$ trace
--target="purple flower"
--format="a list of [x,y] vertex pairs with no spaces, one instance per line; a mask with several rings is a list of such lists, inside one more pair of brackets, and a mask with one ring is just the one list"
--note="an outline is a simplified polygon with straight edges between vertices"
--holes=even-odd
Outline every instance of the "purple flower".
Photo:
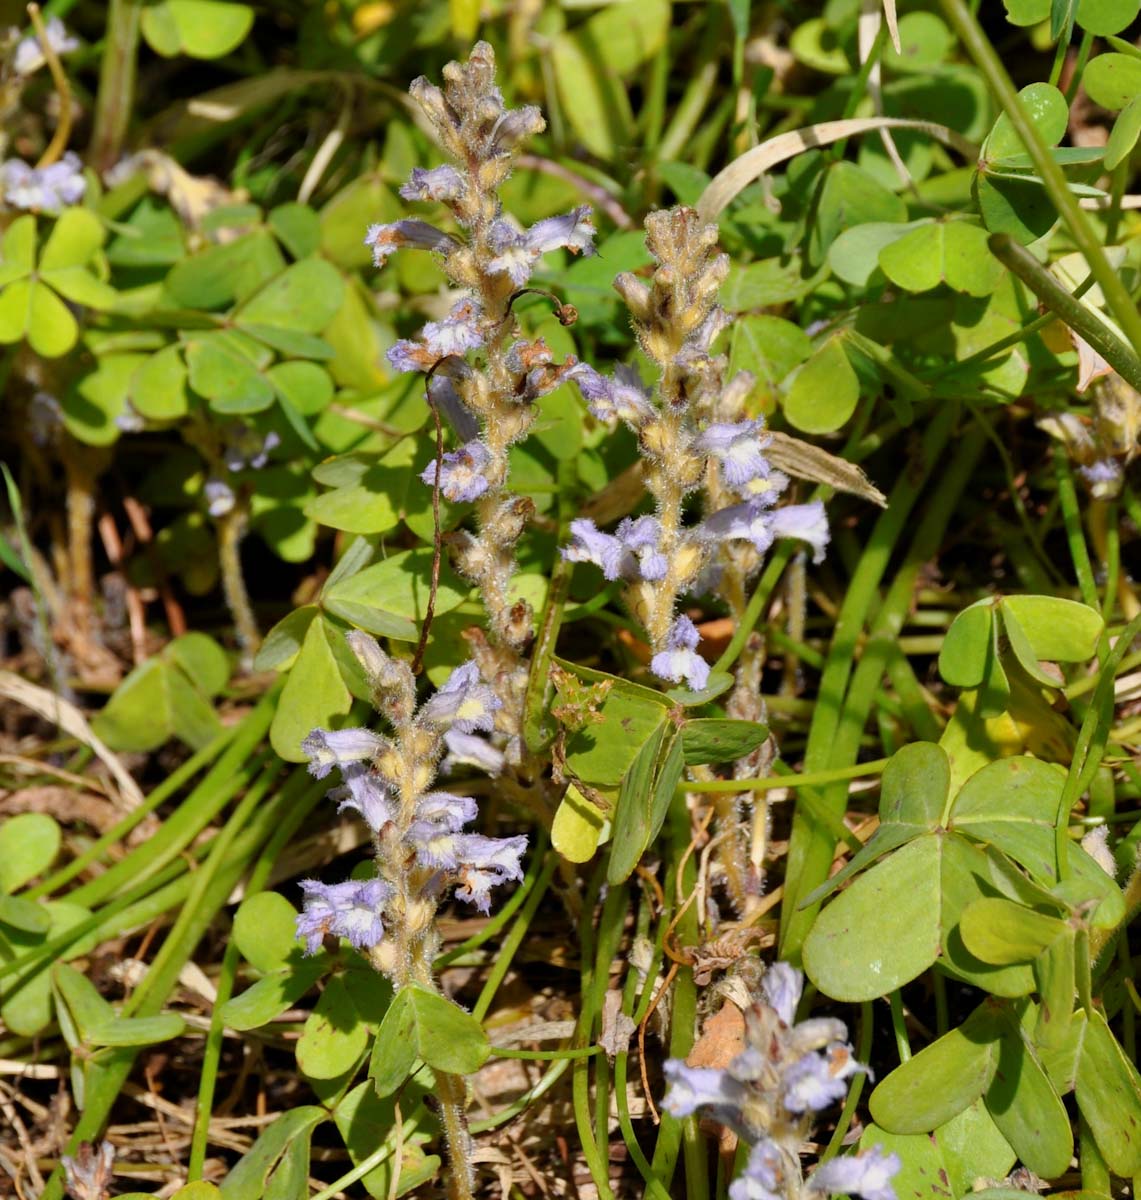
[[784,506],[771,512],[769,520],[771,532],[775,537],[787,537],[805,541],[813,547],[813,562],[820,563],[825,556],[825,549],[831,539],[823,504],[819,501],[813,501],[805,504]]
[[795,968],[784,962],[777,962],[766,969],[762,982],[762,988],[767,1002],[777,1013],[783,1023],[788,1026],[792,1026],[803,989],[803,974]]
[[384,738],[368,729],[356,727],[350,727],[335,731],[316,728],[302,741],[301,750],[310,760],[309,771],[316,779],[326,778],[334,766],[345,769],[346,765],[359,763],[373,758],[387,745]]
[[505,220],[500,218],[494,222],[488,239],[495,256],[487,263],[487,269],[494,274],[507,274],[516,287],[523,287],[527,282],[537,261],[541,255],[557,248],[567,248],[573,253],[593,254],[593,237],[595,233],[590,207],[582,206],[567,214],[539,221],[524,233]]
[[412,821],[404,836],[405,842],[415,850],[417,861],[421,866],[431,870],[455,870],[459,864],[457,843],[460,839],[459,835],[430,821]]
[[477,664],[469,661],[455,669],[442,687],[421,706],[418,717],[433,725],[449,727],[469,734],[480,730],[489,732],[494,727],[494,714],[503,704],[489,686],[482,682]]
[[572,544],[562,550],[563,557],[572,562],[591,562],[599,566],[607,580],[656,581],[664,578],[668,570],[668,561],[659,550],[661,527],[656,518],[647,516],[635,519],[626,518],[619,525],[613,535],[602,533],[590,519],[582,518],[570,522]]
[[691,1115],[701,1108],[708,1108],[720,1113],[739,1109],[748,1096],[748,1088],[723,1069],[690,1067],[682,1059],[667,1059],[663,1065],[663,1071],[670,1088],[662,1102],[663,1108],[674,1116],[680,1118]]
[[1088,464],[1078,466],[1078,471],[1087,485],[1092,489],[1107,495],[1115,495],[1121,484],[1124,472],[1120,461],[1113,458],[1104,458]]
[[[13,51],[12,70],[18,76],[27,77],[47,63],[38,35],[32,33],[20,40]],[[62,56],[75,50],[80,46],[78,40],[69,34],[63,22],[56,16],[52,16],[46,22],[45,31],[48,43],[57,56]]]
[[425,344],[439,358],[463,354],[484,344],[484,338],[478,324],[482,312],[476,300],[465,298],[456,303],[445,320],[425,324],[422,333]]
[[772,544],[774,537],[771,527],[771,502],[763,495],[723,509],[706,517],[699,527],[700,536],[713,541],[747,540],[751,542],[759,553],[765,553]]
[[429,486],[435,486],[438,472],[440,490],[447,499],[454,502],[472,502],[488,490],[490,483],[484,473],[491,462],[491,456],[486,446],[479,440],[474,440],[456,450],[443,454],[442,467],[434,459],[420,475],[421,480]]
[[728,1193],[730,1200],[784,1200],[785,1195],[784,1180],[784,1166],[780,1150],[773,1141],[766,1139],[753,1145],[744,1172],[730,1185]]
[[374,265],[381,268],[393,252],[403,248],[419,248],[445,254],[458,247],[459,243],[454,238],[426,222],[416,219],[404,219],[388,224],[374,224],[369,227],[364,243],[372,248]]
[[527,846],[527,837],[523,835],[500,839],[471,834],[456,836],[457,848],[460,861],[459,871],[462,885],[455,893],[458,899],[472,904],[480,911],[487,913],[490,908],[490,888],[511,880],[522,880],[523,874],[520,859]]
[[458,200],[462,194],[464,186],[463,178],[455,168],[446,164],[430,169],[415,166],[412,170],[409,182],[400,188],[399,193],[402,198],[411,201],[431,201],[448,202]]
[[400,339],[387,350],[385,357],[393,369],[399,373],[425,373],[434,367],[439,358],[422,342],[406,339]]
[[505,757],[502,751],[495,747],[486,739],[474,734],[469,734],[453,728],[445,731],[444,740],[448,752],[441,766],[441,772],[447,774],[459,765],[467,765],[476,767],[491,775],[499,775],[505,764]]
[[216,477],[211,477],[204,482],[203,493],[207,503],[207,510],[210,516],[217,518],[224,516],[232,510],[236,503],[236,496],[230,485],[223,480]]
[[786,1069],[782,1077],[784,1106],[791,1112],[801,1113],[807,1110],[820,1110],[843,1098],[847,1092],[846,1079],[864,1069],[853,1057],[850,1047],[843,1043],[832,1043],[824,1053],[806,1053]]
[[534,106],[525,106],[518,109],[506,111],[497,121],[490,138],[492,152],[499,154],[508,153],[521,142],[543,131],[547,125],[539,109]]
[[269,460],[269,454],[280,445],[281,439],[277,432],[271,430],[263,436],[247,426],[239,426],[229,432],[223,451],[223,460],[228,470],[235,472],[248,468],[259,470],[265,467]]
[[328,792],[331,799],[338,801],[338,812],[348,809],[356,811],[374,832],[378,832],[387,824],[397,819],[394,792],[389,783],[362,763],[347,763],[341,767],[344,785]]
[[326,934],[345,938],[358,950],[368,949],[380,942],[384,932],[381,917],[382,906],[392,893],[391,886],[378,878],[365,881],[350,881],[329,885],[313,880],[302,880],[300,885],[305,895],[304,908],[295,921],[298,935],[306,940],[306,953],[312,955],[318,951]]
[[700,691],[707,684],[710,671],[709,664],[695,652],[701,637],[692,621],[685,615],[677,617],[666,636],[666,648],[653,656],[650,666],[656,676],[675,682],[684,681],[691,690]]
[[86,181],[82,173],[82,163],[74,152],[68,151],[60,160],[42,168],[35,168],[19,159],[9,159],[0,166],[0,181],[3,185],[4,200],[12,207],[17,209],[56,212],[67,206],[79,203],[85,194]]
[[591,413],[599,420],[620,419],[636,429],[654,413],[649,391],[645,389],[635,368],[622,364],[616,365],[613,376],[608,378],[587,363],[578,363],[568,374],[578,385]]
[[740,488],[753,479],[769,477],[770,467],[762,451],[767,442],[759,436],[765,422],[759,420],[747,420],[734,423],[713,423],[696,438],[694,445],[696,449],[709,453],[717,459],[721,466],[722,477],[728,486]]
[[885,1154],[880,1145],[862,1153],[834,1158],[819,1166],[809,1180],[809,1187],[819,1191],[861,1196],[866,1200],[896,1200],[896,1192],[890,1180],[902,1169],[900,1156],[894,1152]]
[[417,802],[416,815],[419,820],[433,823],[442,828],[456,833],[476,817],[478,809],[474,798],[439,791],[424,793]]

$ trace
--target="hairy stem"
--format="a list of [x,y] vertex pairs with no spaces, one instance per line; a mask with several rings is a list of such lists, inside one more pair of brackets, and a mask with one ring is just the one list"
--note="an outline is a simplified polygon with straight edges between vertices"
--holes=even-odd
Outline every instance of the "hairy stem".
[[240,502],[229,512],[217,519],[217,532],[219,561],[225,598],[235,624],[244,663],[249,666],[260,643],[260,634],[247,589],[241,564],[240,545],[246,530],[248,515],[244,505]]

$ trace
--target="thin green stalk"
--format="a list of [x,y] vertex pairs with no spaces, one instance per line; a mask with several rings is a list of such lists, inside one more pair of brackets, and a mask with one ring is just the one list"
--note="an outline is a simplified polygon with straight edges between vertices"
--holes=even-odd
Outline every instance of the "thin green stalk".
[[[609,984],[610,970],[616,958],[623,931],[628,904],[628,887],[624,885],[611,887],[608,892],[600,919],[598,943],[593,980],[594,995],[591,1006],[596,1013],[601,1014]],[[610,1066],[608,1057],[602,1056],[594,1062],[595,1081],[595,1106],[594,1127],[596,1144],[607,1149],[608,1158],[609,1130]]]
[[[1070,877],[1069,842],[1069,820],[1074,806],[1087,787],[1099,765],[1104,747],[1104,736],[1108,729],[1113,710],[1115,676],[1126,651],[1141,632],[1141,614],[1137,615],[1117,639],[1101,666],[1095,691],[1080,728],[1066,780],[1060,797],[1055,820],[1055,855],[1057,878],[1062,881]],[[1103,735],[1102,744],[1095,749],[1095,738],[1100,731]]]
[[172,796],[201,769],[215,759],[234,736],[240,726],[230,726],[222,730],[216,737],[168,776],[147,795],[145,802],[135,808],[73,860],[24,894],[29,900],[53,894],[93,863],[100,859],[108,848],[121,842],[139,822]]
[[900,1063],[905,1063],[911,1058],[912,1054],[903,1011],[901,991],[897,988],[891,991],[889,998],[892,1026]]
[[[906,526],[921,490],[945,446],[956,418],[956,406],[948,405],[937,410],[924,435],[919,461],[908,465],[893,490],[886,510],[880,515],[846,591],[820,684],[804,759],[805,774],[847,765],[854,758],[849,735],[840,747],[838,743],[843,717],[857,733],[863,728],[863,716],[844,705],[860,635],[889,560]],[[815,908],[798,911],[799,901],[827,877],[835,845],[828,830],[799,803],[794,815],[786,869],[785,894],[781,915],[781,956],[794,962],[815,917]],[[824,807],[835,815],[842,815],[847,795],[846,786],[823,793]],[[879,670],[872,678],[873,688],[879,686]],[[841,749],[850,756],[846,763],[837,750]],[[943,515],[944,523],[952,511],[949,505]]]
[[685,787],[687,791],[697,793],[718,793],[755,792],[783,788],[810,788],[861,777],[882,774],[889,760],[885,758],[870,762],[811,774],[783,774],[776,777],[757,779],[700,781],[686,782]]
[[680,156],[696,130],[714,92],[719,72],[725,21],[722,10],[718,7],[708,10],[710,14],[699,52],[696,67],[690,68],[688,84],[658,147],[657,161],[670,161]]
[[1141,315],[1120,277],[1105,254],[1099,235],[1080,208],[1077,200],[1069,189],[1063,172],[1017,94],[1006,69],[988,37],[962,0],[941,0],[943,9],[967,51],[979,67],[1016,132],[1023,142],[1046,191],[1101,288],[1109,310],[1136,352],[1141,350]]
[[1084,305],[1035,259],[1032,254],[1007,234],[995,233],[988,238],[988,245],[992,253],[1030,288],[1037,298],[1100,354],[1134,389],[1141,389],[1141,359],[1138,345],[1131,346],[1121,341],[1095,313]]
[[1074,98],[1081,83],[1093,43],[1094,35],[1087,30],[1083,30],[1076,62],[1070,81],[1064,94],[1067,104],[1072,104]]
[[136,62],[143,0],[110,0],[98,89],[95,104],[90,155],[92,164],[99,171],[107,170],[121,157],[134,104]]
[[[674,1175],[679,1150],[684,1152],[687,1200],[708,1200],[708,1167],[705,1141],[694,1115],[680,1120],[667,1113],[662,1119],[651,1167],[653,1174],[669,1189]],[[694,1045],[697,1014],[697,991],[691,967],[681,966],[674,981],[670,1028],[669,1057],[686,1059]],[[666,887],[676,889],[677,869],[689,846],[692,834],[690,816],[683,789],[679,789],[671,808],[668,820],[668,844],[673,865]],[[675,937],[682,947],[696,945],[699,940],[698,913],[692,903],[676,921]],[[696,885],[696,856],[692,853],[687,856],[680,880],[682,894],[689,895]]]
[[1069,45],[1069,36],[1073,30],[1067,30],[1065,36],[1059,36],[1056,46],[1049,77],[1049,83],[1056,87],[1060,79]]
[[[822,1162],[834,1157],[842,1148],[846,1135],[856,1111],[867,1077],[863,1072],[853,1078],[838,1120],[829,1143],[821,1157]],[[866,1001],[861,1004],[859,1039],[856,1049],[857,1060],[862,1063],[869,1063],[872,1051],[874,1030],[874,1017],[871,1001]]]
[[[594,911],[605,876],[607,859],[603,857],[595,871],[585,897],[580,925],[580,943],[582,956],[580,993],[582,1005],[572,1047],[580,1049],[592,1043],[594,1030],[596,991],[594,985],[595,963],[594,959],[595,939],[593,924]],[[615,1200],[608,1179],[608,1164],[595,1139],[590,1108],[589,1087],[589,1060],[574,1060],[572,1071],[572,1103],[576,1126],[583,1154],[601,1200]]]
[[1067,452],[1062,444],[1056,443],[1054,447],[1054,460],[1058,495],[1070,553],[1083,602],[1095,610],[1100,609],[1096,582],[1082,525],[1082,514],[1077,495],[1072,469]]

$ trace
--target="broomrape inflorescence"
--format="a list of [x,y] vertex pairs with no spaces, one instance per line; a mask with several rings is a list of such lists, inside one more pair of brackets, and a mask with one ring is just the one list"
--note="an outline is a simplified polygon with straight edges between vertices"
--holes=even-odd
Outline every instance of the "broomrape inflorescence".
[[[644,385],[635,369],[619,366],[609,378],[583,363],[570,371],[593,415],[603,421],[622,421],[637,435],[646,487],[655,500],[655,515],[623,520],[612,534],[600,531],[590,519],[571,522],[572,543],[562,551],[569,560],[595,562],[609,581],[624,580],[626,603],[647,629],[652,649],[651,670],[661,678],[699,690],[707,683],[710,668],[697,652],[699,634],[689,617],[675,613],[681,595],[711,591],[724,597],[736,614],[745,606],[745,583],[759,568],[766,552],[778,536],[809,542],[819,561],[830,536],[821,503],[775,507],[789,480],[768,463],[763,421],[748,416],[745,406],[755,380],[743,371],[724,384],[725,359],[714,352],[714,343],[729,321],[716,296],[728,270],[728,258],[717,250],[717,228],[703,224],[694,209],[680,208],[651,214],[646,220],[647,246],[658,265],[648,283],[624,272],[614,285],[628,305],[641,349],[661,370],[655,390]],[[703,519],[687,524],[685,509],[688,496],[701,490]]]
[[855,1060],[844,1023],[831,1017],[795,1021],[804,976],[786,963],[777,963],[767,969],[762,984],[763,999],[745,1012],[747,1047],[723,1069],[691,1067],[678,1058],[665,1061],[664,1071],[670,1087],[662,1105],[677,1118],[698,1113],[732,1129],[752,1147],[745,1170],[729,1189],[730,1200],[807,1200],[814,1193],[840,1193],[863,1196],[864,1200],[897,1200],[890,1180],[901,1168],[899,1156],[876,1147],[861,1154],[832,1159],[820,1165],[805,1182],[798,1150],[811,1131],[814,1115],[846,1096],[849,1077],[867,1069]]
[[[521,229],[503,212],[498,193],[524,143],[546,127],[537,107],[508,110],[495,83],[495,59],[491,46],[481,42],[474,47],[467,63],[445,66],[443,89],[420,77],[409,90],[430,122],[439,143],[452,162],[431,168],[415,168],[400,194],[407,200],[443,204],[463,235],[459,237],[418,218],[371,226],[365,239],[379,267],[400,247],[424,248],[438,253],[457,296],[445,318],[425,324],[418,339],[399,340],[387,354],[396,371],[426,373],[430,401],[448,416],[463,444],[427,466],[421,477],[451,501],[475,503],[478,533],[453,537],[457,568],[481,589],[494,644],[507,655],[517,655],[531,635],[531,613],[525,602],[512,603],[507,595],[517,543],[531,512],[530,502],[507,491],[508,449],[528,433],[536,415],[535,402],[566,380],[577,363],[573,357],[557,363],[544,340],[521,337],[510,308],[543,254],[558,249],[591,254],[595,229],[586,206]],[[560,307],[560,319],[569,320],[568,311]]]
[[527,847],[526,835],[494,838],[462,831],[478,814],[473,798],[431,788],[446,751],[465,761],[496,765],[496,751],[478,735],[490,731],[500,702],[471,661],[455,669],[440,689],[417,707],[414,678],[408,664],[387,657],[373,638],[359,631],[348,634],[351,646],[369,679],[378,708],[387,717],[393,731],[386,736],[365,728],[315,729],[302,743],[314,776],[324,779],[337,767],[342,783],[328,794],[344,809],[355,811],[372,830],[376,876],[332,884],[303,880],[305,903],[296,925],[309,953],[318,951],[326,934],[346,939],[399,987],[411,981],[432,987],[431,965],[438,945],[435,912],[448,891],[488,913],[493,886],[522,878],[521,857]]

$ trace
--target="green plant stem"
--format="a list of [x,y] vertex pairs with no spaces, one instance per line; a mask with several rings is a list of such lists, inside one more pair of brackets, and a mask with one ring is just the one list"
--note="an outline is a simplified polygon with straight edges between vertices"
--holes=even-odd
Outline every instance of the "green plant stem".
[[1083,30],[1076,62],[1070,81],[1064,94],[1068,105],[1072,104],[1074,98],[1080,85],[1087,64],[1095,36],[1087,30]]
[[[834,1157],[842,1148],[846,1135],[856,1111],[867,1077],[864,1071],[853,1078],[835,1129],[821,1158],[822,1162]],[[860,1063],[868,1063],[872,1052],[874,1030],[874,1016],[871,1001],[866,1001],[861,1004],[859,1039],[855,1055]]]
[[988,244],[993,254],[1028,286],[1038,299],[1104,358],[1134,389],[1141,389],[1141,359],[1138,345],[1131,346],[1123,343],[1095,313],[1084,305],[1035,259],[1032,254],[1006,234],[996,233],[988,237]]
[[905,1063],[911,1058],[911,1049],[903,1011],[901,991],[897,988],[890,993],[889,998],[892,1025],[899,1059],[901,1064]]
[[[594,909],[606,876],[606,857],[602,857],[595,871],[585,896],[580,924],[580,943],[582,956],[580,993],[582,1005],[572,1047],[579,1050],[591,1044],[594,1031],[596,990],[594,985],[595,969],[595,938],[593,924]],[[576,1126],[583,1154],[601,1200],[615,1200],[608,1179],[608,1163],[595,1139],[590,1109],[589,1084],[589,1060],[575,1059],[572,1068],[572,1102]]]
[[[1059,802],[1055,820],[1055,856],[1057,877],[1060,882],[1070,877],[1069,850],[1069,820],[1074,806],[1085,790],[1099,766],[1113,709],[1115,677],[1122,658],[1141,630],[1141,613],[1123,631],[1101,665],[1097,686],[1080,728],[1069,769]],[[1103,733],[1102,744],[1095,747],[1095,738],[1100,729]]]
[[686,791],[697,793],[732,793],[749,791],[753,792],[784,788],[814,787],[861,777],[882,774],[889,760],[885,758],[852,766],[811,774],[783,774],[779,776],[761,779],[698,781],[686,782]]
[[941,0],[942,8],[967,51],[979,67],[1016,132],[1023,142],[1046,191],[1101,288],[1109,310],[1135,351],[1141,351],[1141,314],[1105,253],[1098,235],[1069,189],[1062,169],[1054,158],[1020,99],[998,54],[976,19],[961,0]]
[[[955,406],[947,405],[937,410],[924,435],[918,461],[911,463],[894,488],[887,509],[880,515],[849,584],[836,624],[820,686],[804,759],[805,775],[849,765],[854,759],[867,711],[861,712],[854,703],[844,704],[859,639],[889,560],[929,474],[942,453],[956,416]],[[781,915],[781,956],[797,962],[801,945],[815,917],[815,906],[798,911],[800,900],[826,879],[835,844],[828,829],[799,802],[794,814],[786,871],[785,894]],[[941,496],[943,511],[924,521],[909,560],[910,570],[901,574],[908,591],[902,597],[893,585],[893,602],[884,601],[879,619],[885,643],[893,639],[889,632],[910,605],[913,581],[935,547],[954,506]],[[873,696],[880,680],[887,649],[874,654],[871,645],[865,648],[861,681]],[[847,787],[828,789],[816,797],[832,816],[841,816],[847,797]],[[968,452],[963,446],[943,479],[953,478]],[[968,453],[972,466],[977,446]],[[917,552],[928,549],[921,559]]]
[[[699,1129],[696,1117],[692,1116],[679,1120],[666,1112],[663,1117],[651,1166],[652,1174],[668,1188],[674,1175],[679,1149],[684,1151],[687,1200],[708,1200],[708,1169],[705,1140]],[[670,1026],[669,1057],[686,1059],[694,1045],[697,1014],[697,991],[691,966],[680,966],[674,983]],[[683,789],[679,788],[668,817],[668,841],[671,866],[666,885],[667,889],[677,890],[678,870],[692,837],[690,816]],[[699,939],[698,915],[693,903],[676,921],[675,933],[678,944],[683,947],[698,945]],[[688,896],[696,885],[696,856],[690,853],[680,876],[680,892]]]
[[1057,488],[1068,544],[1083,603],[1096,610],[1100,609],[1096,582],[1082,525],[1082,514],[1078,499],[1071,465],[1064,446],[1057,442],[1053,448]]
[[142,0],[110,0],[98,90],[95,103],[90,159],[97,171],[108,170],[121,156],[133,108]]
[[696,66],[689,69],[689,81],[658,147],[656,161],[670,161],[680,156],[697,129],[716,87],[720,67],[725,21],[723,10],[717,8],[708,19]]
[[238,501],[232,510],[217,519],[217,535],[219,562],[224,594],[234,623],[245,664],[251,666],[261,637],[246,585],[241,560],[240,548],[248,522],[248,514],[244,501]]

